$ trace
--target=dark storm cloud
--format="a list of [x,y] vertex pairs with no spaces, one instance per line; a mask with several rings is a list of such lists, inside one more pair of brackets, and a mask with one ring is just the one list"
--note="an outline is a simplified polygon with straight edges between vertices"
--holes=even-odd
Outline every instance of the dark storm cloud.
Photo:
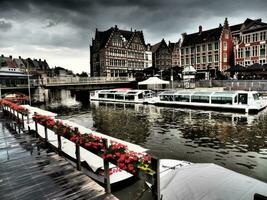
[[132,28],[144,31],[146,42],[155,43],[164,38],[168,40],[176,41],[180,38],[180,34],[185,31],[189,33],[197,31],[199,25],[203,25],[203,29],[213,28],[224,22],[224,18],[227,17],[230,24],[242,23],[247,17],[252,18],[263,18],[263,21],[267,21],[267,16],[266,12],[267,2],[266,0],[195,0],[95,0],[0,0],[0,26],[1,31],[0,38],[0,47],[8,47],[20,45],[26,48],[30,49],[34,46],[50,49],[55,48],[66,48],[79,50],[88,52],[88,46],[96,28],[100,30],[105,30],[116,24],[123,29],[128,29]]

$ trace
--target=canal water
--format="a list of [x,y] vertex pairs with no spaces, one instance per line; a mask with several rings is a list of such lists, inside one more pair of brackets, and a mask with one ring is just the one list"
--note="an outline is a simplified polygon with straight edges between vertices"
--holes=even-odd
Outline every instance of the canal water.
[[[214,163],[224,167],[260,180],[267,182],[267,111],[266,109],[256,115],[247,115],[198,110],[183,109],[167,107],[159,107],[151,105],[127,104],[102,103],[98,102],[82,102],[73,103],[73,99],[70,107],[60,107],[49,104],[47,108],[60,114],[60,118],[67,119],[78,123],[86,127],[91,128],[105,134],[137,144],[149,149],[149,153],[160,158],[164,158],[184,160],[196,163]],[[136,194],[140,194],[143,188],[143,183],[138,182],[113,193],[121,199],[135,199]],[[149,199],[150,196],[147,191],[141,199]]]

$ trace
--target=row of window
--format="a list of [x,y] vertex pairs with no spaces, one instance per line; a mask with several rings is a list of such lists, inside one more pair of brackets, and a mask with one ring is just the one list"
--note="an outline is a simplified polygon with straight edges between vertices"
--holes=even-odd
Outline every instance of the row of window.
[[[196,52],[194,51],[199,52],[204,52],[208,50],[208,51],[217,50],[219,49],[219,43],[217,42],[213,43],[198,45],[197,45],[195,50],[195,47],[190,47],[182,48],[181,50],[181,54],[193,54]],[[227,44],[226,42],[226,46],[227,48]]]
[[249,34],[242,36],[242,40],[246,43],[256,42],[259,41],[263,41],[267,39],[267,38],[266,34],[267,35],[266,31],[261,31],[263,32]]
[[[169,95],[160,95],[160,100],[163,101],[171,101],[186,102],[190,102],[190,96],[188,95],[173,95],[175,96]],[[218,104],[232,104],[233,99],[230,97],[211,97],[211,103]],[[191,102],[204,103],[209,103],[210,99],[210,97],[208,96],[201,96],[193,95],[195,96],[191,96]],[[235,102],[236,104],[236,99]]]
[[[219,60],[219,56],[220,55],[216,54],[213,56],[214,55],[202,56],[203,57],[197,56],[196,61],[197,64],[202,64],[207,63],[218,62]],[[187,58],[183,59],[182,57],[181,61],[181,65],[185,65],[183,64],[190,65],[194,65],[195,63],[195,58],[193,57],[189,58],[191,59]],[[227,58],[227,54],[226,54],[223,56]],[[224,61],[227,62],[227,61],[228,60]]]
[[255,63],[258,63],[264,65],[262,64],[266,64],[266,59],[262,59],[258,60],[254,60],[250,61],[251,60],[244,61],[240,61],[236,63],[243,66],[249,66]]
[[237,58],[242,58],[246,57],[247,58],[253,56],[251,57],[260,56],[266,56],[266,44],[262,44],[262,45],[253,46],[241,48],[239,48],[237,54]]
[[125,57],[133,58],[144,59],[144,57],[147,61],[149,58],[149,57],[147,53],[138,52],[132,51],[128,51],[120,49],[118,49],[110,48],[110,49],[106,51],[106,55],[110,56]]

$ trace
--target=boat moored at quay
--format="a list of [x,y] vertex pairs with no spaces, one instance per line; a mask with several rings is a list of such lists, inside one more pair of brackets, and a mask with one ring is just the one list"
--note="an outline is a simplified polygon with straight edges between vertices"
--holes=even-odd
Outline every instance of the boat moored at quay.
[[90,100],[99,101],[108,101],[115,102],[142,103],[148,98],[155,96],[155,92],[154,92],[150,90],[138,90],[126,88],[121,88],[117,89],[101,90],[93,91],[90,95]]
[[189,91],[165,91],[160,93],[156,100],[154,97],[153,101],[148,101],[148,103],[152,103],[156,105],[167,105],[183,107],[187,107],[204,109],[208,109],[226,111],[248,113],[256,113],[263,109],[267,106],[267,100],[261,97],[259,93],[255,91],[229,91],[211,92]]

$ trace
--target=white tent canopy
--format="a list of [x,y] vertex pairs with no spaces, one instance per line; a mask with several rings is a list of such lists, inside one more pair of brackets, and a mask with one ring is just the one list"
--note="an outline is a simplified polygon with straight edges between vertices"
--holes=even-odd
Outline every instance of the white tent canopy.
[[182,72],[184,74],[192,74],[196,73],[196,69],[192,66],[187,66],[187,68],[186,66]]
[[147,79],[147,80],[139,82],[138,85],[158,85],[165,84],[169,84],[169,81],[165,81],[157,77],[151,77]]

